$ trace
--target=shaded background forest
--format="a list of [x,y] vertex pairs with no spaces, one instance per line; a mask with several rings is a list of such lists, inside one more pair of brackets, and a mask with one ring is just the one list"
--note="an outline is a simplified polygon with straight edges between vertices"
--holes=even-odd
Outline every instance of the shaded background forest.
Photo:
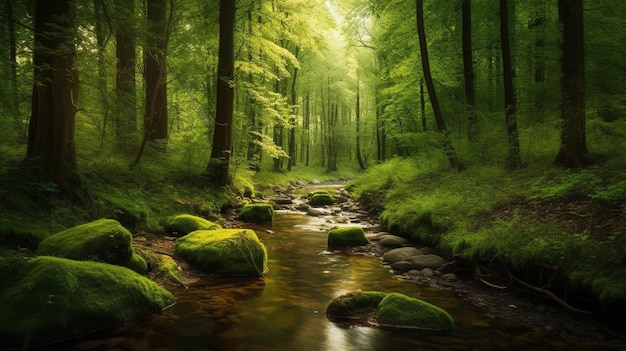
[[[232,163],[235,169],[288,170],[294,165],[326,167],[331,172],[340,166],[365,168],[394,156],[441,155],[436,125],[423,82],[413,3],[293,1],[242,1],[237,2],[235,53],[234,106]],[[79,168],[86,173],[98,168],[123,169],[140,164],[144,153],[154,162],[168,162],[168,171],[199,175],[207,164],[215,118],[218,47],[218,2],[151,1],[140,3],[98,0],[76,3],[70,10],[76,19],[70,29],[74,47],[59,49],[61,55],[73,55],[80,88],[76,105],[76,146]],[[432,73],[452,144],[465,164],[505,164],[508,145],[504,106],[505,93],[498,3],[474,2],[471,9],[471,41],[476,107],[468,109],[462,47],[462,1],[429,1],[424,4],[425,22]],[[550,162],[559,149],[561,54],[562,32],[556,5],[539,1],[519,3],[508,1],[509,31],[521,159],[523,163]],[[624,134],[624,62],[623,5],[609,1],[587,4],[584,10],[586,124],[589,152],[598,155],[613,154],[623,149]],[[3,5],[2,54],[2,149],[3,164],[24,157],[32,106],[33,68],[33,2],[6,1]]]

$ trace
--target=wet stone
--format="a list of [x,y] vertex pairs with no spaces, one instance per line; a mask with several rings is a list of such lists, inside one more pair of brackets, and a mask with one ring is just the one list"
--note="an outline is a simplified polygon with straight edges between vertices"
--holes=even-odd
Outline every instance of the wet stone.
[[383,261],[392,264],[401,261],[409,259],[409,258],[422,255],[422,253],[419,249],[412,247],[405,247],[393,249],[386,253],[383,257]]
[[[420,269],[427,268],[436,269],[446,263],[446,260],[439,256],[430,254],[432,255],[418,255],[407,258],[406,260],[414,264],[416,268]],[[400,249],[395,249],[398,250]]]
[[398,271],[403,272],[408,271],[414,268],[415,266],[414,264],[408,261],[398,261],[400,262],[393,263],[391,266],[391,267],[394,271]]
[[380,236],[380,244],[385,247],[394,248],[398,248],[403,247],[409,245],[409,241],[406,239],[398,236],[392,235],[384,235]]
[[446,273],[441,276],[442,279],[449,282],[455,281],[457,280],[457,276],[453,273]]
[[421,270],[422,275],[429,277],[434,276],[434,271],[432,269],[428,268],[425,268]]

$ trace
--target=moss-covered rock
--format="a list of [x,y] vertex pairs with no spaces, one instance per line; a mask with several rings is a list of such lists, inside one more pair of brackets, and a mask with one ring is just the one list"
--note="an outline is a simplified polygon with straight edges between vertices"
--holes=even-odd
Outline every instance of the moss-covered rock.
[[196,267],[202,270],[222,275],[261,275],[265,272],[267,265],[267,252],[265,247],[252,229],[219,229],[217,230],[201,230],[193,232],[176,240],[175,253]]
[[132,245],[132,234],[117,221],[112,219],[102,219],[73,227],[52,235],[41,241],[36,253],[40,255],[61,257],[80,261],[87,260],[125,266],[143,274],[146,270],[146,264],[141,257],[135,255]]
[[331,229],[328,234],[327,243],[328,249],[332,250],[337,249],[348,248],[356,246],[367,245],[369,242],[365,235],[364,230],[360,227],[352,226],[354,227],[339,227]]
[[364,320],[374,315],[379,304],[387,294],[383,292],[375,291],[362,292],[349,293],[336,298],[327,306],[326,315],[331,321],[354,320]]
[[422,300],[415,299],[399,293],[387,293],[374,291],[350,293],[335,298],[327,307],[326,315],[329,320],[337,322],[345,322],[352,325],[379,326],[390,328],[427,330],[432,331],[448,331],[455,325],[451,316],[443,310]]
[[166,232],[171,235],[176,237],[180,237],[188,234],[194,231],[199,230],[207,230],[220,229],[221,226],[208,220],[201,217],[196,216],[188,214],[177,215],[166,227]]
[[326,192],[315,192],[311,197],[309,201],[309,205],[315,207],[323,206],[327,205],[331,205],[335,203],[335,199],[334,198],[330,193]]
[[239,219],[243,221],[256,223],[261,222],[266,222],[273,221],[274,211],[273,205],[269,203],[258,203],[254,204],[250,204],[243,206],[241,210],[239,215]]
[[42,256],[35,258],[22,258],[0,259],[0,303],[2,314],[0,321],[0,348],[9,347],[33,346],[81,336],[91,332],[119,326],[130,320],[159,311],[175,302],[175,298],[171,294],[150,280],[126,268],[99,262],[79,261],[46,256]]
[[450,330],[454,325],[454,320],[445,310],[421,300],[409,297],[399,293],[390,293],[379,303],[376,315],[376,320],[381,326],[401,328],[441,331]]

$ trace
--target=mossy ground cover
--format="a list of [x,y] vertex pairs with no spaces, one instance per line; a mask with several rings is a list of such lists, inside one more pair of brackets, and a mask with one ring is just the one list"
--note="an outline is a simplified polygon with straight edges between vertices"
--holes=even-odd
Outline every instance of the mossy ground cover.
[[99,262],[79,261],[46,256],[34,258],[17,257],[0,259],[0,278],[3,283],[0,289],[0,306],[2,306],[2,318],[0,318],[0,347],[10,347],[41,344],[82,336],[87,333],[118,326],[130,320],[159,311],[174,302],[174,296],[150,280],[126,268]]
[[395,159],[372,170],[349,185],[348,189],[374,212],[379,213],[382,223],[394,232],[421,243],[435,246],[451,255],[455,255],[464,264],[484,264],[496,268],[505,266],[535,286],[544,286],[551,278],[556,292],[574,289],[578,293],[597,299],[606,310],[626,309],[626,281],[619,277],[626,277],[626,262],[623,254],[626,250],[626,189],[622,174],[626,166],[624,160],[612,159],[602,164],[580,171],[572,171],[546,166],[536,165],[510,173],[496,166],[472,166],[462,172],[450,171],[445,165],[424,163],[416,159]]

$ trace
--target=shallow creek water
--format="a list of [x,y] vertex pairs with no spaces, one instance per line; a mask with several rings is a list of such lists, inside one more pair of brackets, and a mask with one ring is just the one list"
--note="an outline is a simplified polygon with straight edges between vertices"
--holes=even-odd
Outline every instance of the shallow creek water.
[[[265,244],[269,254],[269,271],[266,277],[251,279],[221,279],[204,281],[184,290],[173,291],[178,300],[177,304],[164,311],[104,334],[91,336],[69,344],[61,345],[60,350],[243,350],[247,351],[264,350],[395,350],[572,350],[558,336],[544,331],[533,331],[519,325],[494,318],[451,293],[395,279],[388,269],[382,266],[378,258],[361,255],[346,255],[326,252],[326,234],[323,221],[297,213],[277,210],[274,224],[248,226],[254,229]],[[401,293],[427,301],[448,311],[455,320],[455,328],[448,334],[383,330],[365,327],[347,327],[328,321],[325,316],[326,305],[334,298],[347,292],[361,289]]]

